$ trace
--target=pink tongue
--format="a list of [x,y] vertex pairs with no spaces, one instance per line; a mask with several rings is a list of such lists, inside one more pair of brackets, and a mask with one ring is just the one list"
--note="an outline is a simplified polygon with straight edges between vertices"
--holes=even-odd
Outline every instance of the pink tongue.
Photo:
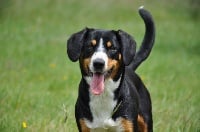
[[94,95],[101,95],[99,94],[103,93],[104,89],[104,75],[98,74],[93,74],[92,80],[90,85],[91,91]]

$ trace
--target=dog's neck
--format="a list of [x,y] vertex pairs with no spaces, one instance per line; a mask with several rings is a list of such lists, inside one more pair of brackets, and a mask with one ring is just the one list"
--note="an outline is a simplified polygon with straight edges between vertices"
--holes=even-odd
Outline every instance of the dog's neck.
[[[117,105],[117,100],[115,100],[115,92],[116,90],[119,86],[121,81],[121,77],[116,81],[111,80],[113,79],[106,79],[104,83],[105,83],[104,93],[103,91],[103,93],[99,95],[94,95],[89,89],[89,96],[90,100],[89,104],[93,119],[92,122],[88,122],[88,125],[92,128],[102,127],[102,124],[106,124],[104,123],[108,121],[106,120],[110,120]],[[89,85],[91,81],[91,79],[90,77],[86,77],[84,78]]]

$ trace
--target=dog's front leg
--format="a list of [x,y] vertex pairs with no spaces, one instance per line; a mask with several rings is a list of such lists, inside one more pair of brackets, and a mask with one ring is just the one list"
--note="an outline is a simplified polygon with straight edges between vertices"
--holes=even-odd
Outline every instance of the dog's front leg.
[[136,124],[129,120],[124,118],[121,119],[121,123],[123,130],[123,132],[137,132],[137,122]]
[[84,120],[82,119],[80,119],[79,122],[79,131],[82,132],[90,132],[90,128],[88,128]]

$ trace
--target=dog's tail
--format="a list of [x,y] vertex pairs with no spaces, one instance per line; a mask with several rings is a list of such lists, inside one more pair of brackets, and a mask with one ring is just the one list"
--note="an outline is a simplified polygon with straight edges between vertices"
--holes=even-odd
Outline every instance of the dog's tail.
[[153,19],[150,13],[141,6],[139,9],[139,13],[143,20],[144,21],[146,30],[145,33],[142,44],[141,45],[141,46],[138,51],[137,51],[133,61],[130,65],[131,68],[135,70],[136,70],[139,65],[148,57],[154,44],[155,36],[155,27]]

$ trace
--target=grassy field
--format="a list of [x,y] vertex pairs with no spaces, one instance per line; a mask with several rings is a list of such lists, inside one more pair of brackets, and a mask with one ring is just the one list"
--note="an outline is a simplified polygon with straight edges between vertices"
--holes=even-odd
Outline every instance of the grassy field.
[[142,40],[144,33],[144,25],[138,14],[137,10],[139,6],[144,5],[147,9],[151,11],[156,23],[156,43],[151,55],[147,61],[140,66],[137,72],[143,79],[151,94],[153,108],[154,128],[155,132],[200,132],[200,90],[198,89],[200,84],[200,36],[199,2],[196,0],[197,4],[189,3],[189,1],[174,0],[171,2],[154,0],[150,2],[142,0],[135,1],[127,0],[59,0],[55,1],[51,0],[16,0],[0,0],[0,132],[19,132],[23,131],[38,132],[54,132],[58,131],[77,132],[74,115],[74,106],[77,96],[77,89],[80,78],[79,64],[70,62],[66,55],[66,41],[69,35],[87,26],[91,27],[109,29],[122,29],[133,35],[139,46]]

